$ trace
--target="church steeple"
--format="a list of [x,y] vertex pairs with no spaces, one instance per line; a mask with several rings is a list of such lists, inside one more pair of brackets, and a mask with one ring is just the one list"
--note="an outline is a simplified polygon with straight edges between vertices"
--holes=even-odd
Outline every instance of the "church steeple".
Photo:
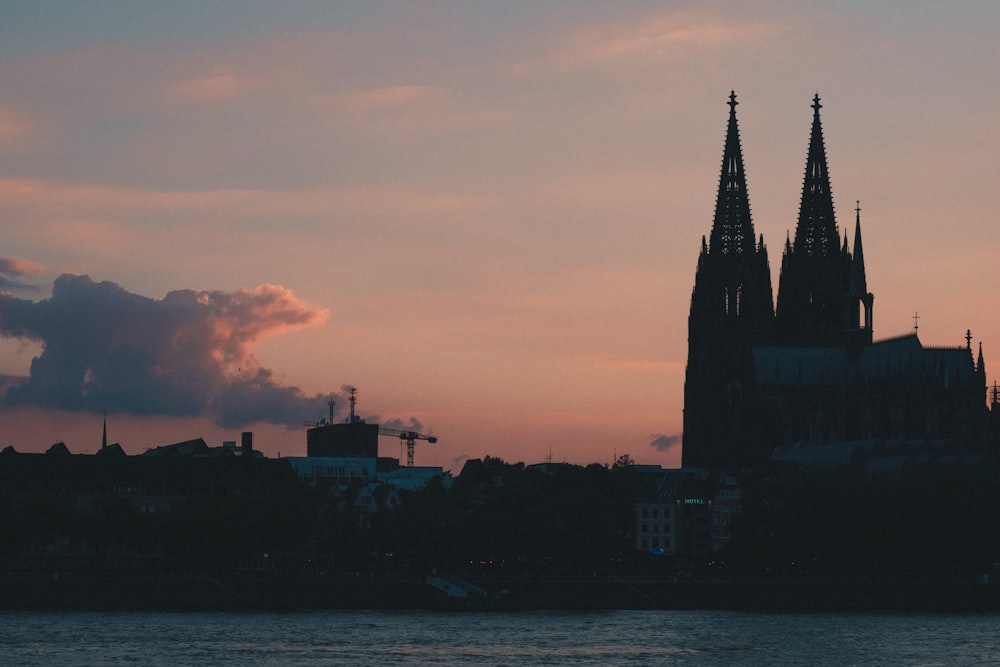
[[735,92],[731,91],[729,101],[730,111],[713,225],[711,232],[710,251],[714,253],[727,254],[752,254],[754,250],[755,237],[751,218],[746,179],[738,126],[735,109],[737,104]]
[[850,294],[859,298],[867,293],[866,275],[864,261],[860,217],[860,202],[856,202],[856,218],[855,235],[853,251],[853,258],[851,268]]
[[684,466],[724,466],[748,454],[746,448],[753,444],[747,425],[753,418],[745,401],[753,382],[752,346],[770,344],[773,333],[773,305],[769,263],[763,238],[757,239],[752,225],[747,185],[736,114],[736,94],[731,92],[728,103],[730,108],[714,218],[708,242],[703,238],[696,274],[689,318],[689,347],[686,379],[682,461]]
[[866,277],[860,219],[860,202],[856,202],[856,220],[853,253],[850,262],[850,279],[848,297],[848,335],[852,338],[851,342],[862,346],[871,344],[873,336],[873,305],[874,295],[868,291]]
[[850,313],[849,296],[852,264],[845,237],[843,248],[836,222],[819,110],[821,106],[817,94],[812,101],[813,117],[798,219],[793,244],[786,244],[779,282],[775,327],[778,345],[819,347],[840,345],[844,342],[845,332],[851,331],[854,318]]
[[834,210],[824,142],[819,111],[822,106],[818,94],[814,98],[812,107],[814,111],[797,227],[795,237],[795,249],[809,255],[829,256],[837,251],[839,236],[834,216]]

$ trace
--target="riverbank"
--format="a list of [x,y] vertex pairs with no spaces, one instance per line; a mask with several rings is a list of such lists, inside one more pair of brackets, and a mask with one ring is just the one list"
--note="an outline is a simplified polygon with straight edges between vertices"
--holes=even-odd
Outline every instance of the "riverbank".
[[87,573],[36,573],[0,576],[0,608],[11,610],[64,610],[261,611],[368,609],[557,610],[647,609],[683,609],[794,612],[1000,612],[1000,587],[963,580],[916,581],[908,580],[813,580],[801,579],[678,581],[646,578],[494,579],[475,583],[487,591],[483,597],[447,597],[418,578],[348,578],[285,576],[268,573],[101,574]]

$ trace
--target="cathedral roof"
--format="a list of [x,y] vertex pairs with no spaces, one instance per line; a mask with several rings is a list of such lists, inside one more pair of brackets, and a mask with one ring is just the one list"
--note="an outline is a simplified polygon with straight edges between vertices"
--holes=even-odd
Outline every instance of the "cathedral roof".
[[864,371],[876,370],[890,361],[897,362],[922,356],[925,349],[915,333],[901,336],[887,339],[876,342],[862,350],[861,354],[856,364],[858,369]]
[[757,384],[785,385],[792,384],[815,385],[831,385],[845,382],[850,374],[860,374],[872,377],[911,372],[918,369],[930,370],[945,382],[965,386],[972,380],[975,369],[968,349],[962,347],[948,348],[924,347],[915,333],[877,342],[864,348],[856,360],[852,362],[845,347],[754,347],[752,351]]
[[846,348],[832,347],[754,347],[752,351],[757,384],[817,384],[824,385],[841,383],[845,381],[850,364]]

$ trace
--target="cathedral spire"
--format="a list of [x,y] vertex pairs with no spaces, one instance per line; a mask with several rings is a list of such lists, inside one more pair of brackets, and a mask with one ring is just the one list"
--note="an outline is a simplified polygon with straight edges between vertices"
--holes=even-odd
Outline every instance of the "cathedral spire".
[[814,98],[812,106],[814,112],[797,227],[795,237],[795,247],[797,251],[810,255],[828,256],[838,249],[839,234],[835,220],[832,195],[819,110],[822,106],[818,94]]
[[860,298],[867,294],[867,289],[862,240],[860,218],[860,202],[856,202],[856,222],[853,255],[851,268],[850,283],[850,294],[854,297]]
[[[844,343],[845,333],[862,328],[859,323],[859,302],[867,304],[865,297],[849,295],[852,269],[852,259],[844,236],[843,243],[836,225],[822,129],[819,112],[821,106],[817,94],[812,101],[813,117],[799,215],[793,242],[786,250],[781,268],[775,318],[777,341],[780,345],[803,346],[834,346]],[[866,318],[870,323],[870,309],[866,307]]]
[[868,345],[872,344],[873,312],[873,305],[874,295],[868,292],[865,267],[860,219],[860,201],[856,205],[856,221],[853,254],[850,260],[850,271],[848,295],[850,313],[849,314],[848,331],[860,331],[862,335],[859,340],[862,345]]
[[745,172],[735,108],[737,104],[735,92],[731,91],[729,98],[730,111],[713,226],[711,233],[710,249],[711,253],[732,254],[752,254],[754,250],[755,236],[751,219]]
[[682,463],[685,467],[722,467],[755,456],[761,444],[754,436],[752,410],[749,401],[754,379],[752,347],[773,342],[773,307],[770,269],[764,240],[755,236],[751,220],[745,173],[735,109],[737,105],[735,92],[730,92],[728,103],[730,109],[714,220],[709,238],[703,237],[696,273],[688,325],[688,362],[686,371]]

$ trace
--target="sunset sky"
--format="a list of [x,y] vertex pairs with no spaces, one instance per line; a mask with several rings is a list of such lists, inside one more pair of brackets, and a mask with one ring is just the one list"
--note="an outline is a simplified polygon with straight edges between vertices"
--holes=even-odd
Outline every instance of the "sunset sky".
[[[360,415],[438,435],[438,444],[419,443],[415,461],[459,471],[465,458],[609,463],[626,452],[639,462],[679,466],[688,309],[701,237],[710,231],[731,91],[735,91],[755,229],[768,244],[774,287],[786,232],[794,232],[815,94],[819,96],[838,224],[852,235],[855,203],[859,199],[876,340],[913,331],[915,312],[925,346],[984,344],[989,384],[1000,378],[1000,197],[996,163],[1000,148],[1000,2],[896,2],[270,2],[8,0],[0,10],[0,328],[0,445],[41,452],[60,439],[75,453],[96,451],[106,409],[109,439],[135,455],[152,446],[200,437],[215,446],[249,429],[267,456],[305,455],[304,421],[322,419],[331,392],[344,416],[343,386],[357,386]],[[382,439],[381,454],[399,456],[399,442]]]

